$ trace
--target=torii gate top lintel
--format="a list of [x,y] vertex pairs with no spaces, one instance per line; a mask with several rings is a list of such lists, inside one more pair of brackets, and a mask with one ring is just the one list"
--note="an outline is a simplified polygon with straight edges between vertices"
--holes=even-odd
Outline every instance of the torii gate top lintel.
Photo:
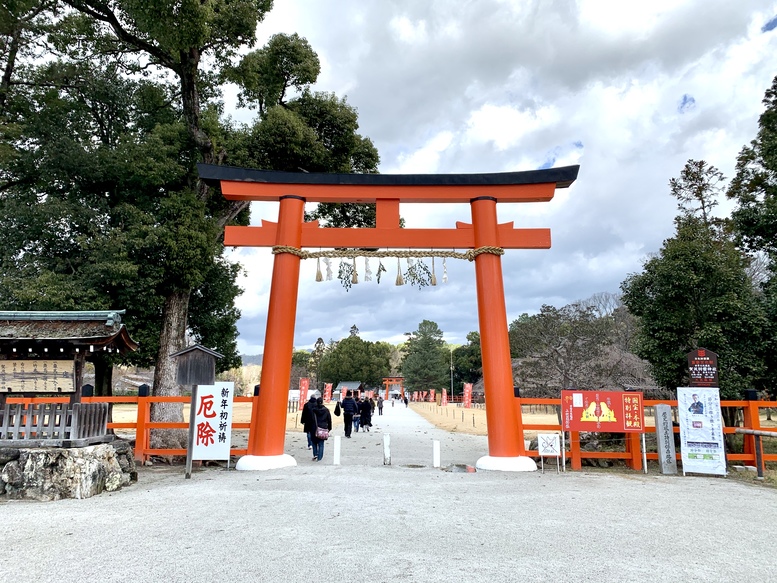
[[303,173],[272,171],[198,163],[199,176],[209,184],[216,186],[220,184],[225,198],[233,200],[276,201],[286,195],[293,194],[303,197],[308,202],[375,203],[381,200],[397,200],[410,203],[467,203],[475,197],[490,196],[501,202],[546,202],[552,199],[555,189],[569,187],[578,176],[579,165],[565,167],[516,172],[467,174],[369,174]]
[[[306,223],[294,247],[313,248],[349,247],[354,248],[403,248],[472,249],[477,246],[472,224],[458,223],[454,229],[400,229],[400,203],[471,203],[481,198],[503,203],[551,201],[556,188],[568,188],[577,177],[579,166],[574,166],[519,172],[483,174],[424,174],[404,175],[293,173],[204,164],[197,165],[200,177],[212,186],[220,185],[225,198],[233,200],[258,201],[280,201],[294,195],[307,202],[350,203],[376,203],[376,226],[371,229],[319,228],[316,221]],[[540,228],[514,228],[512,223],[494,225],[496,239],[488,243],[507,249],[546,249],[550,247],[550,230]],[[225,245],[267,247],[286,243],[279,241],[278,224],[264,220],[261,226],[226,226]]]

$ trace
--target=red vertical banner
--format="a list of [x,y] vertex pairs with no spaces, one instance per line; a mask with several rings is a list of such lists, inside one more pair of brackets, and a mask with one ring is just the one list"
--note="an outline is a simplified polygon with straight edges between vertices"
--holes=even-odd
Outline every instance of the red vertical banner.
[[333,385],[332,383],[325,383],[324,388],[324,400],[327,402],[331,402],[332,397]]
[[414,391],[413,394],[413,401],[418,401],[419,397],[419,391]]
[[299,399],[301,404],[308,400],[309,382],[309,378],[304,377],[299,379],[299,386],[300,394]]
[[429,394],[429,402],[436,402],[436,392],[435,390],[431,390]]
[[471,408],[472,398],[472,391],[473,387],[472,383],[465,383],[463,390],[463,406],[466,408]]
[[443,406],[447,406],[448,404],[448,400],[447,389],[443,389],[442,391],[441,400],[441,405]]

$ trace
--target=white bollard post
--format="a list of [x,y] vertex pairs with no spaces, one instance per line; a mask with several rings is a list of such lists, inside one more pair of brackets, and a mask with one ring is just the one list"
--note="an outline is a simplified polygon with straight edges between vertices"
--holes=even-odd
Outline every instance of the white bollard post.
[[341,451],[341,436],[338,435],[334,437],[333,461],[333,465],[340,465]]
[[440,444],[439,440],[433,440],[433,468],[440,468]]
[[383,445],[384,465],[391,465],[390,442],[390,434],[384,434],[383,439]]

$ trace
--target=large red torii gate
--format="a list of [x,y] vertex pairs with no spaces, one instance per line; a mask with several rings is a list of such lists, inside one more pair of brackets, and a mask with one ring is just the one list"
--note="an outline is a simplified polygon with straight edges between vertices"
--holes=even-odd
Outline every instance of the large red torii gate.
[[[286,411],[292,357],[301,256],[291,250],[310,248],[474,249],[479,326],[486,398],[489,455],[478,459],[477,468],[520,471],[537,469],[533,461],[525,455],[520,409],[514,406],[513,381],[500,254],[492,249],[550,249],[550,229],[514,229],[513,223],[497,224],[496,203],[545,202],[552,200],[556,188],[568,188],[577,177],[579,166],[520,172],[487,174],[414,175],[288,173],[203,164],[198,164],[199,177],[213,186],[220,185],[224,197],[231,200],[279,201],[278,223],[263,220],[261,226],[226,226],[224,244],[230,246],[264,246],[280,248],[274,259],[263,360],[262,389],[252,415],[248,455],[240,459],[236,469],[257,470],[297,465],[294,458],[284,453]],[[400,203],[470,203],[472,224],[457,222],[454,229],[400,229]],[[376,203],[376,228],[320,228],[317,221],[304,222],[304,202]]]

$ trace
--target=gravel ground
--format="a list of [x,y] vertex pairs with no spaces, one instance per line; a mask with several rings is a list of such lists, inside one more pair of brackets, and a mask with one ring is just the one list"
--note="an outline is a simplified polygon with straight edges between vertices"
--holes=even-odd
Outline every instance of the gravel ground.
[[[698,581],[777,581],[772,534],[777,520],[777,491],[724,478],[647,475],[636,472],[501,473],[464,471],[488,451],[485,437],[448,434],[435,428],[410,409],[390,407],[374,419],[373,431],[342,440],[342,466],[332,466],[333,439],[327,443],[323,462],[312,462],[302,433],[288,433],[286,451],[298,460],[298,467],[262,472],[239,472],[213,467],[197,470],[189,481],[183,478],[183,466],[142,467],[138,483],[118,492],[87,499],[43,503],[7,501],[0,504],[0,578],[4,581],[170,581],[332,581],[336,580],[450,582],[551,581],[555,582]],[[383,466],[382,433],[391,434],[392,466]],[[432,468],[432,440],[440,440],[443,470]]]

